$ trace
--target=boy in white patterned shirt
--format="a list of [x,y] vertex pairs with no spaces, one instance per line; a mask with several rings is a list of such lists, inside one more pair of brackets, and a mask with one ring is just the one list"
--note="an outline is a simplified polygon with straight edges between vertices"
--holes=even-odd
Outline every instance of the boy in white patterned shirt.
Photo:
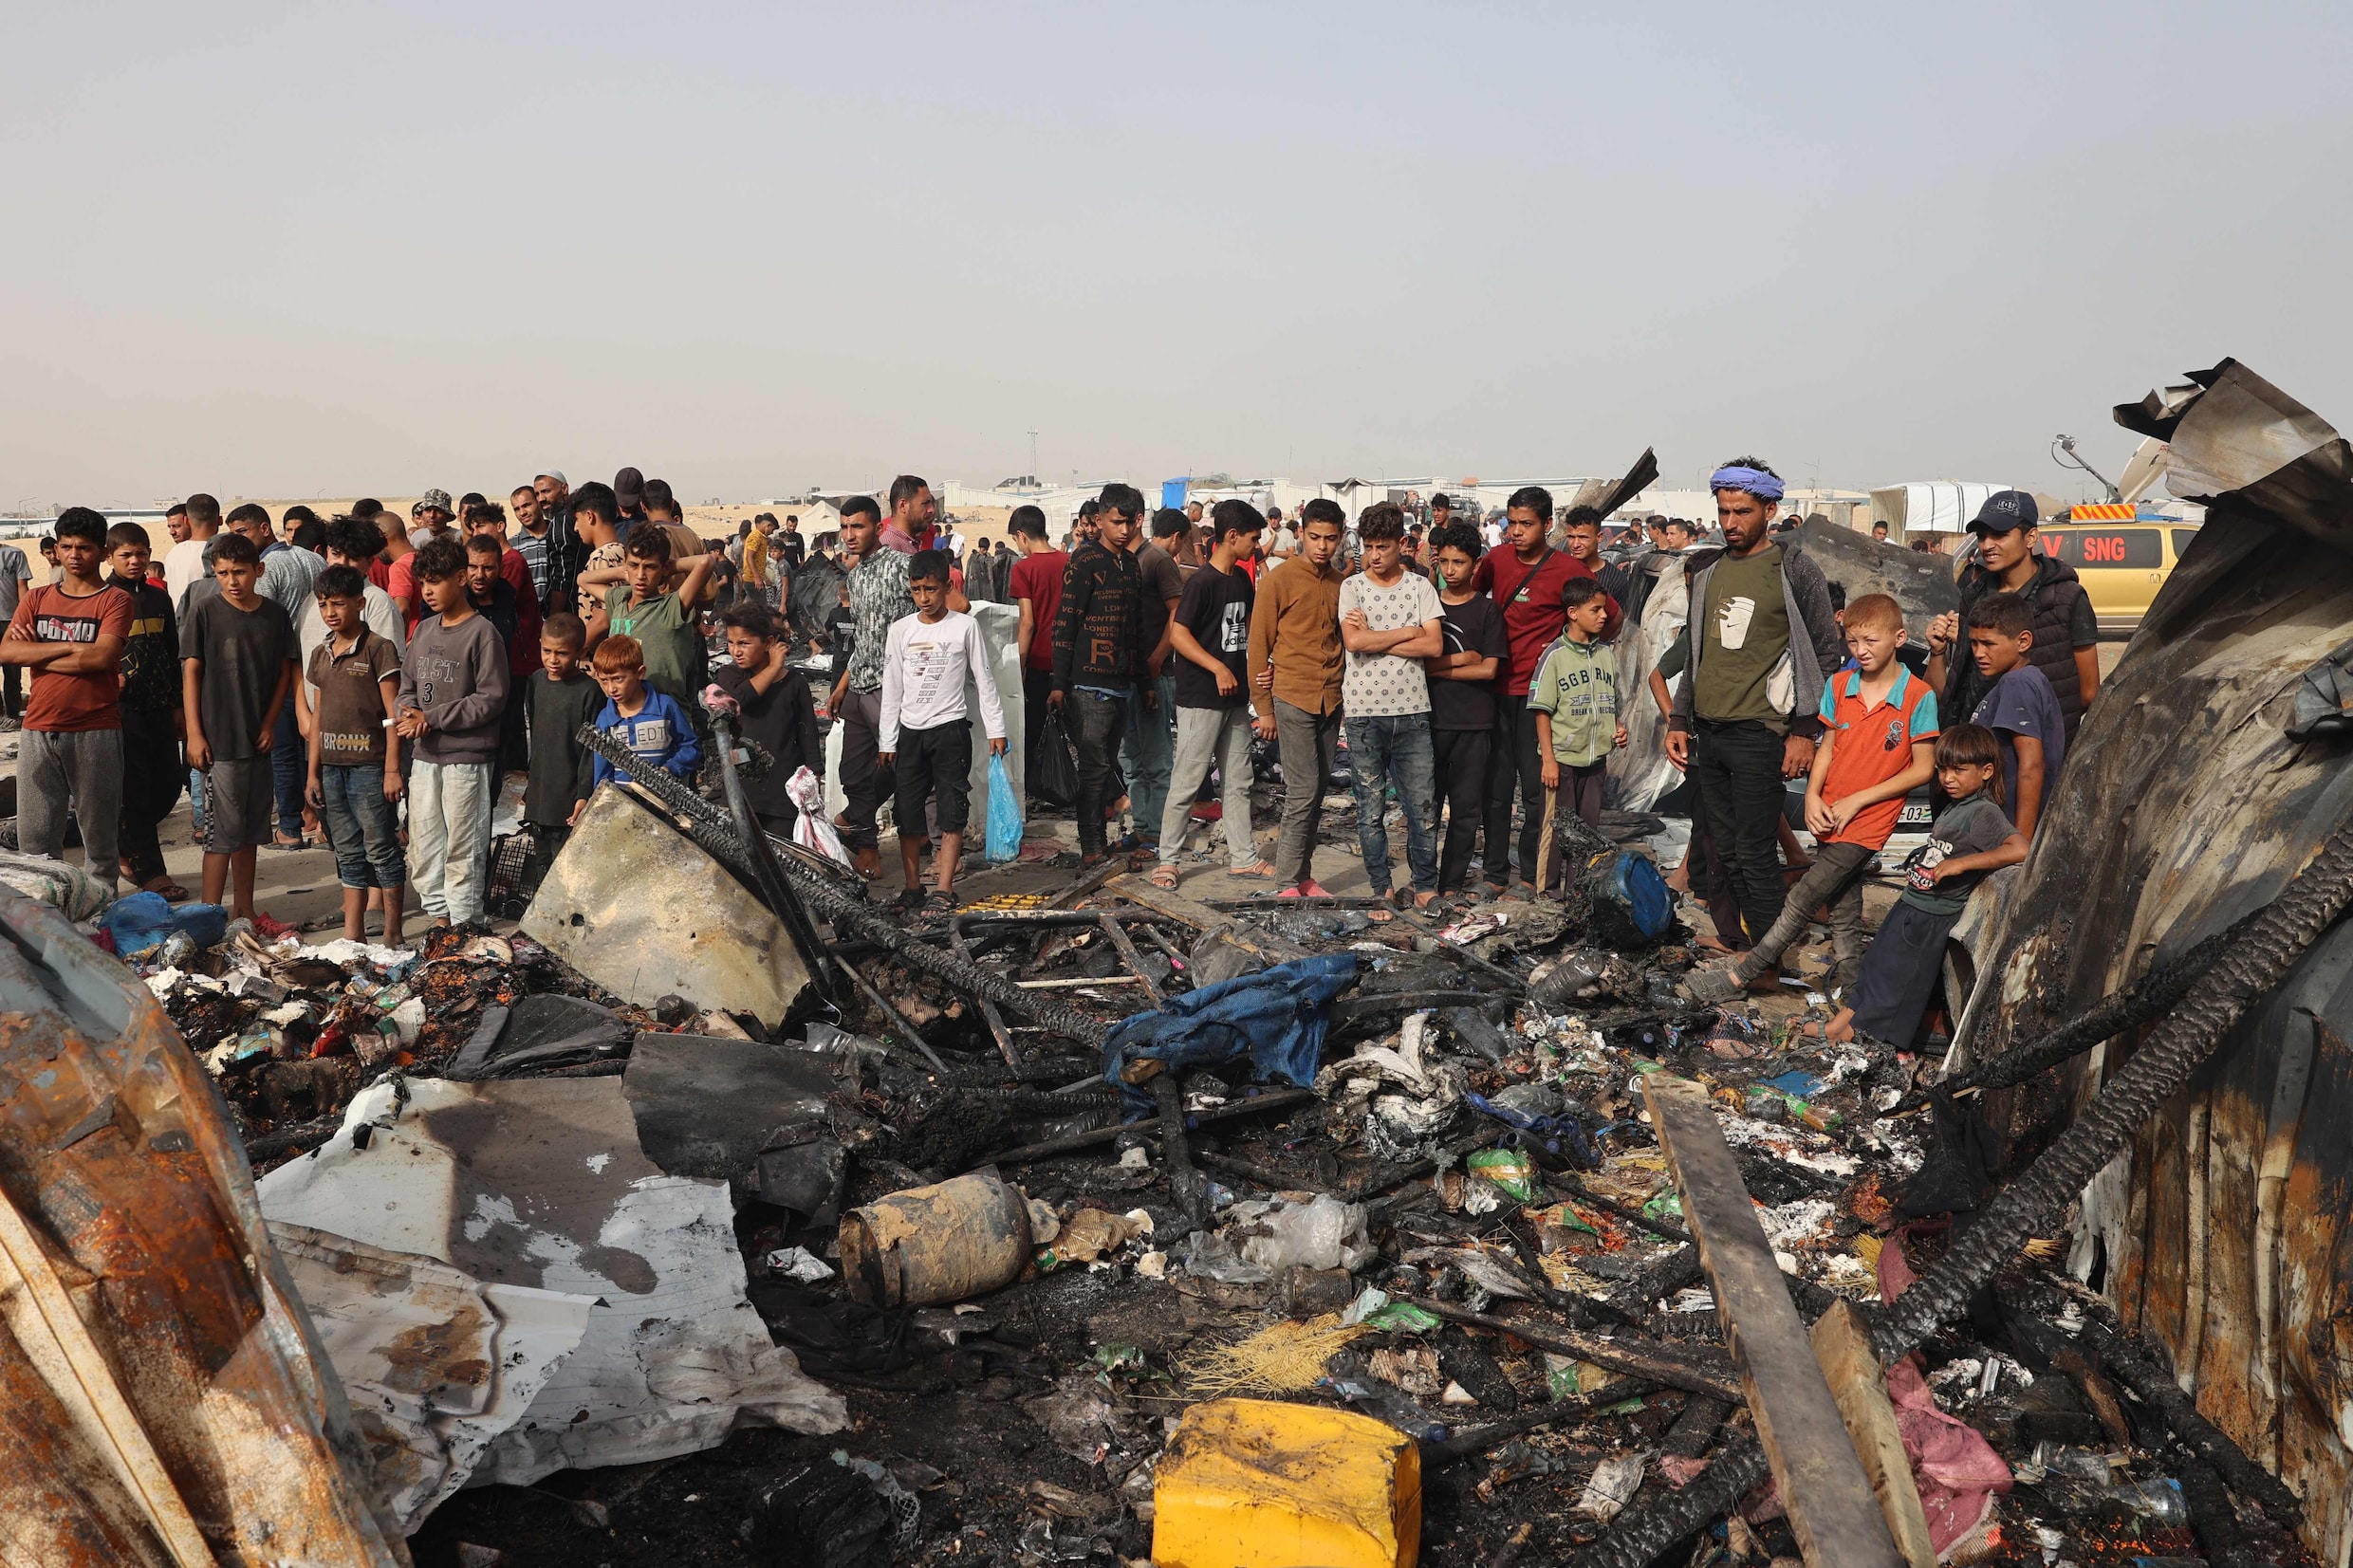
[[1443,608],[1429,579],[1403,570],[1403,509],[1383,502],[1367,508],[1358,521],[1364,570],[1341,583],[1338,601],[1343,655],[1343,699],[1364,870],[1374,896],[1391,898],[1385,785],[1394,781],[1407,829],[1407,853],[1415,908],[1426,908],[1436,896],[1437,858],[1431,823],[1435,771],[1427,677],[1421,659],[1443,652]]

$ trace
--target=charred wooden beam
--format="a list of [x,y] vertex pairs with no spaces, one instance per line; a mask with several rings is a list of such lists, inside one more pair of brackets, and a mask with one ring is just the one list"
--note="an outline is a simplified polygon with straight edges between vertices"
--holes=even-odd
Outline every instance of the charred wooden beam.
[[1704,1090],[1689,1081],[1653,1073],[1644,1079],[1646,1100],[1715,1297],[1718,1318],[1761,1441],[1806,1562],[1839,1568],[1898,1568],[1903,1562],[1832,1393]]

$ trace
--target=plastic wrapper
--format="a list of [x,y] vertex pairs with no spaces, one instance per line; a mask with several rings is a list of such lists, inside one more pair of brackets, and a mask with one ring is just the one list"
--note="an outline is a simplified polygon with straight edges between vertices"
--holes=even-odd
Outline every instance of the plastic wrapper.
[[1533,1162],[1524,1151],[1494,1149],[1476,1152],[1467,1157],[1466,1166],[1469,1171],[1522,1203],[1534,1204],[1543,1202],[1545,1197]]
[[853,864],[824,811],[824,787],[809,767],[805,765],[796,770],[785,786],[799,812],[792,835],[795,842],[847,868]]
[[1344,1204],[1328,1194],[1319,1194],[1305,1204],[1284,1202],[1272,1205],[1252,1219],[1251,1227],[1261,1233],[1251,1236],[1242,1245],[1242,1258],[1273,1274],[1297,1265],[1322,1270],[1345,1267],[1354,1270],[1373,1255],[1365,1230],[1365,1212],[1362,1205]]

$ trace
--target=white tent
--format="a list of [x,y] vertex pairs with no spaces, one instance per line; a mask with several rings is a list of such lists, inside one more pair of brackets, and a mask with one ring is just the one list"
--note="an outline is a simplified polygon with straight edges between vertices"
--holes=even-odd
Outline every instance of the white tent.
[[2012,487],[2003,483],[1949,481],[1908,482],[1871,489],[1870,523],[1887,522],[1893,540],[1935,533],[1960,534],[1991,495]]

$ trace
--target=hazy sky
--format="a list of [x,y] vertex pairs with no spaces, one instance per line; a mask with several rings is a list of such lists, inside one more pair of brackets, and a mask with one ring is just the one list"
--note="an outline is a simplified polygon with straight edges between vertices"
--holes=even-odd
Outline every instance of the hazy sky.
[[180,495],[499,489],[551,463],[580,481],[633,462],[695,500],[873,480],[902,469],[985,484],[1027,468],[1030,428],[1047,475],[1603,473],[1655,443],[1671,485],[1738,451],[1763,453],[1794,481],[1853,486],[1955,475],[2078,493],[2046,450],[2063,429],[2112,472],[2131,449],[2108,406],[2231,354],[2353,429],[2353,344],[2345,327],[2353,7],[2179,4],[1788,7],[833,7],[81,5],[17,11],[0,69],[0,507]]

